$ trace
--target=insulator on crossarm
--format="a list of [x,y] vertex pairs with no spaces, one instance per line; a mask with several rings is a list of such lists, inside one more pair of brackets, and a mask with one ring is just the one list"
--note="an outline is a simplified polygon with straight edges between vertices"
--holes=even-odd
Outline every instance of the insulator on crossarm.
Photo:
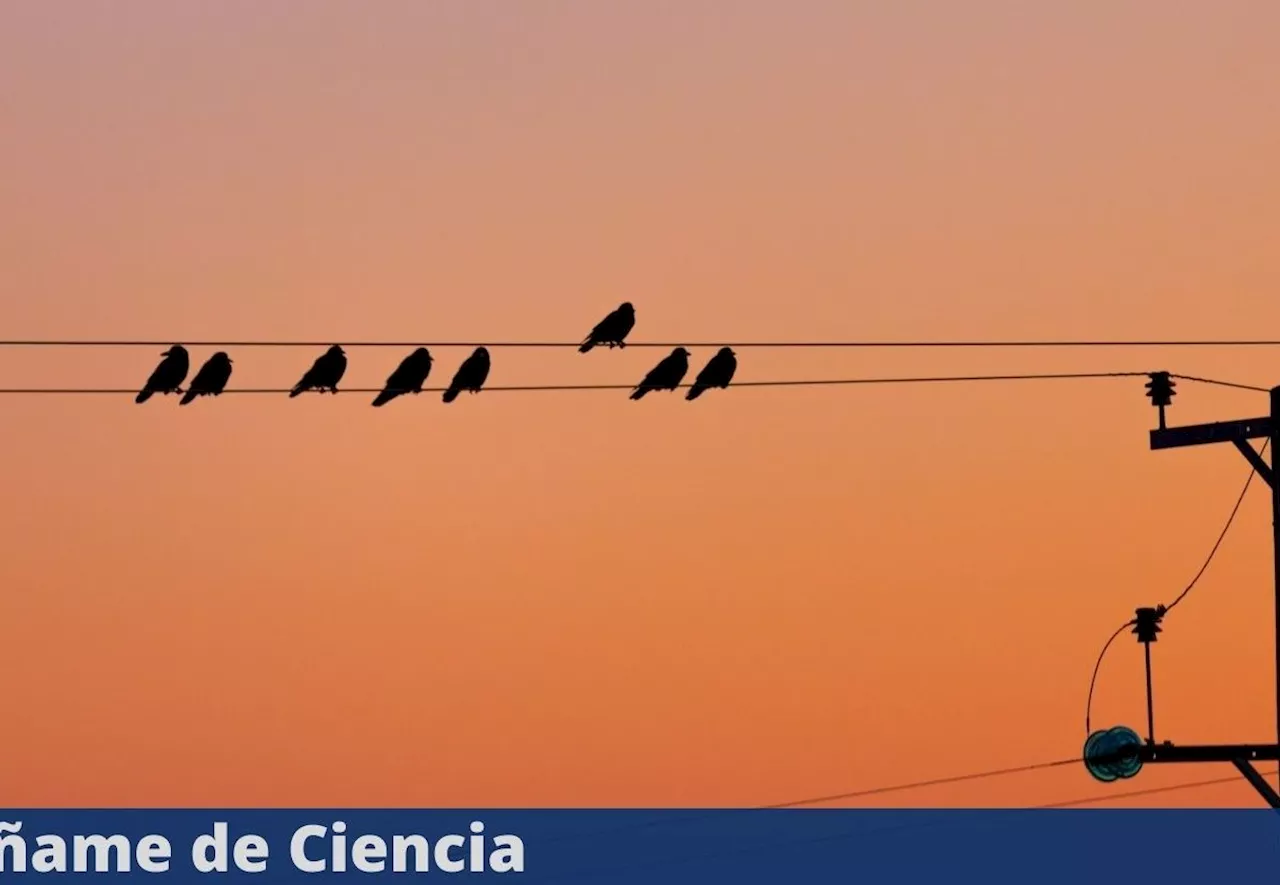
[[1148,397],[1159,410],[1159,426],[1162,430],[1166,428],[1165,417],[1165,408],[1171,404],[1173,398],[1176,394],[1176,384],[1168,371],[1150,373],[1149,380],[1145,385]]
[[1143,764],[1139,753],[1143,741],[1133,730],[1123,726],[1117,726],[1110,729],[1097,731],[1089,736],[1084,748],[1083,758],[1086,768],[1092,777],[1103,782],[1132,778],[1141,770]]
[[1157,634],[1163,631],[1159,625],[1164,613],[1163,607],[1156,608],[1140,608],[1136,610],[1135,615],[1134,627],[1131,632],[1136,635],[1139,643],[1149,643],[1157,641]]

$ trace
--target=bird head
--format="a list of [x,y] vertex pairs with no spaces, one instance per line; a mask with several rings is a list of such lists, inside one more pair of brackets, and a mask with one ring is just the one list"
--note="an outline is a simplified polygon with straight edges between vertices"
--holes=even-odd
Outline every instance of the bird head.
[[486,347],[481,346],[476,348],[474,355],[478,357],[482,356],[486,358],[490,355]]
[[677,356],[688,357],[691,353],[683,347],[678,347],[673,350],[672,355]]
[[726,356],[731,357],[736,355],[732,349],[728,347],[722,347],[718,353],[722,356]]
[[627,301],[629,302],[624,302],[620,305],[619,310],[624,313],[629,314],[634,314],[634,308],[631,302]]
[[432,362],[432,357],[429,351],[426,347],[418,347],[413,354],[420,359],[425,359],[428,363]]
[[334,355],[344,355],[345,353],[342,347],[336,344],[330,347],[328,353]]
[[185,353],[185,348],[181,345],[174,345],[160,354],[165,357],[172,356],[176,356]]
[[214,353],[210,360],[222,363],[231,364],[232,361],[227,353],[222,351]]

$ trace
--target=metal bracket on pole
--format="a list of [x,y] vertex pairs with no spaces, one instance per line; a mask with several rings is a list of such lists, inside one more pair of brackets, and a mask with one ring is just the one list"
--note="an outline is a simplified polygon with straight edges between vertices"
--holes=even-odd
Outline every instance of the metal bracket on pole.
[[1249,762],[1242,759],[1233,759],[1232,761],[1235,766],[1246,779],[1262,796],[1272,809],[1280,809],[1280,794],[1268,784],[1262,776]]
[[1271,468],[1253,446],[1245,440],[1240,438],[1233,438],[1232,442],[1241,453],[1249,462],[1260,477],[1270,486],[1274,487]]

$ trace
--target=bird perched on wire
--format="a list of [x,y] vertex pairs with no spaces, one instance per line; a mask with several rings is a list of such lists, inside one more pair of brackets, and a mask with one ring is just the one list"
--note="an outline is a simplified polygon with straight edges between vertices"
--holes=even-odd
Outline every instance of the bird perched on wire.
[[579,348],[579,353],[586,353],[599,344],[611,347],[625,347],[625,338],[633,328],[636,320],[634,306],[629,302],[624,302],[594,327]]
[[712,388],[727,388],[736,371],[737,366],[736,355],[730,347],[722,347],[708,362],[698,374],[693,384],[686,395],[686,400],[691,401],[697,398],[705,391]]
[[689,351],[682,347],[678,347],[651,369],[629,397],[633,400],[638,400],[651,391],[676,389],[688,371],[689,363]]
[[155,393],[169,394],[181,392],[180,388],[189,370],[189,356],[187,351],[182,345],[174,345],[161,354],[163,358],[153,371],[135,399],[138,404],[144,403]]
[[431,369],[434,360],[426,347],[418,347],[402,361],[387,379],[385,387],[372,402],[373,406],[380,407],[398,396],[407,393],[420,394]]
[[232,372],[232,361],[227,353],[220,351],[213,354],[201,367],[193,378],[186,392],[180,401],[180,405],[190,404],[197,396],[206,395],[217,396],[223,392]]
[[312,366],[289,393],[290,398],[295,397],[308,390],[315,390],[322,393],[326,390],[334,394],[338,393],[337,385],[343,376],[347,367],[347,358],[341,346],[333,345],[326,352],[316,359]]
[[479,392],[487,378],[491,367],[490,355],[486,347],[481,346],[477,348],[459,367],[448,387],[444,392],[442,398],[445,403],[453,402],[462,391]]

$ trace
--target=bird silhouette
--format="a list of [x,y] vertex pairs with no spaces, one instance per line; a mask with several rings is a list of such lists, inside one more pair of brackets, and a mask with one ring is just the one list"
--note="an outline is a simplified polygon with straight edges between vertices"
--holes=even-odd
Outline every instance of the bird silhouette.
[[372,402],[373,406],[380,407],[400,395],[407,393],[419,394],[430,372],[434,360],[426,347],[418,347],[400,363],[387,379],[385,387]]
[[336,394],[338,384],[347,369],[347,358],[341,346],[333,345],[326,352],[316,359],[312,366],[302,377],[289,394],[290,398],[295,397],[308,390],[315,390],[322,393],[326,390]]
[[686,400],[691,401],[699,397],[702,393],[711,388],[727,388],[736,371],[737,363],[734,351],[728,347],[722,347],[707,363],[698,374],[693,384],[686,395]]
[[638,400],[651,391],[676,389],[688,371],[688,363],[689,351],[682,347],[678,347],[651,369],[629,397],[633,400]]
[[145,403],[154,393],[177,393],[189,370],[189,356],[187,351],[182,345],[174,345],[161,354],[163,358],[153,371],[135,399],[138,404]]
[[616,347],[625,347],[625,338],[633,328],[636,320],[634,306],[629,302],[624,302],[595,326],[579,348],[579,353],[587,353],[596,345],[606,345],[611,348]]
[[453,402],[461,391],[466,390],[474,393],[479,392],[488,376],[491,365],[489,351],[482,346],[477,348],[460,366],[442,397],[445,403]]
[[197,396],[206,395],[218,396],[222,393],[232,372],[232,361],[227,353],[220,351],[213,354],[201,367],[193,378],[186,392],[180,401],[180,405],[186,405],[193,401]]

